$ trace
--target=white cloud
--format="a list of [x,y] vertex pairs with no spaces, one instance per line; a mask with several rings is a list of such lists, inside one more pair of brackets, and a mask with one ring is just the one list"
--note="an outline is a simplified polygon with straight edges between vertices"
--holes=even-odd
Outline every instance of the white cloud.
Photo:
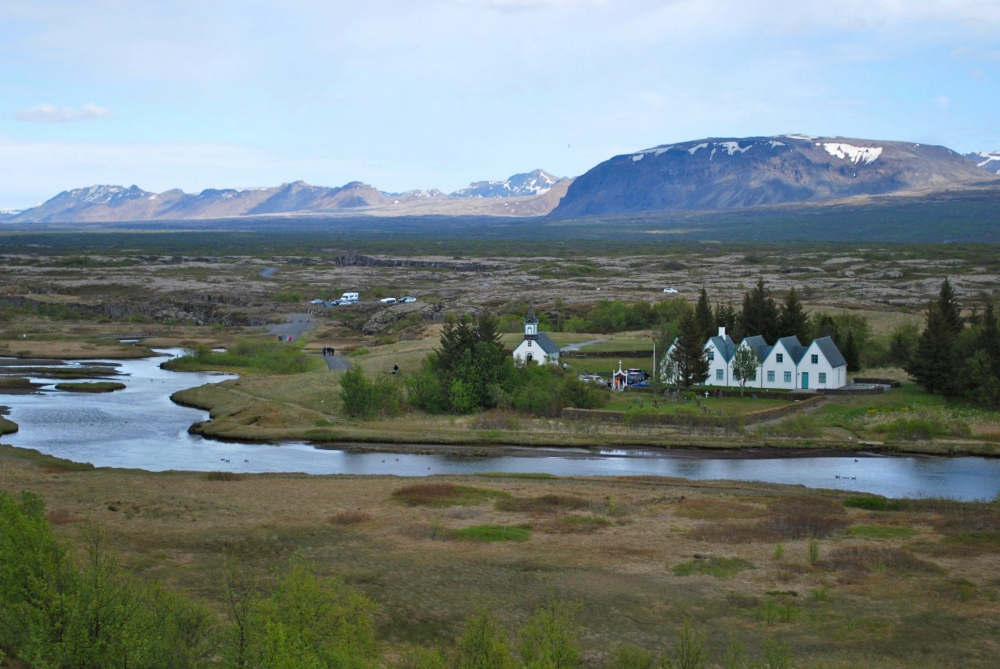
[[16,119],[23,121],[54,123],[62,123],[107,118],[113,117],[111,109],[88,103],[77,109],[69,107],[59,107],[45,102],[31,107],[18,110],[13,114]]

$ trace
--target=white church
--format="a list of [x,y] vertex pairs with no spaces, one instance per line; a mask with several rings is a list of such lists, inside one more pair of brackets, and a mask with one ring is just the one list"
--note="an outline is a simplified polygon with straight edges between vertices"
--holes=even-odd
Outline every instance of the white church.
[[538,332],[538,320],[532,306],[530,306],[524,322],[524,339],[513,352],[514,361],[524,364],[534,362],[538,364],[557,364],[559,360],[559,354],[560,350],[545,333]]
[[[746,383],[747,388],[794,390],[831,389],[847,386],[847,363],[832,339],[828,337],[817,338],[808,346],[803,346],[795,336],[781,338],[771,347],[762,336],[748,336],[737,346],[721,326],[717,336],[710,337],[705,346],[709,363],[709,376],[702,385],[709,386],[740,387],[740,382],[733,377],[733,361],[738,348],[749,348],[755,355],[758,361],[756,378]],[[676,341],[668,350],[660,369],[668,369],[666,363],[675,346]],[[664,378],[668,383],[674,380]]]

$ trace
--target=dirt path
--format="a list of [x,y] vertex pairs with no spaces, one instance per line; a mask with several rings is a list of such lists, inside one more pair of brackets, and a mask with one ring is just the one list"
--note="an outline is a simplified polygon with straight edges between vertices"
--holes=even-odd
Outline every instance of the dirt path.
[[570,344],[566,346],[561,348],[561,352],[568,352],[577,351],[584,347],[600,343],[606,341],[606,339],[595,339],[591,340],[574,344]]
[[348,370],[352,367],[352,363],[342,356],[334,355],[326,355],[321,356],[327,364],[329,369],[332,371],[344,371]]

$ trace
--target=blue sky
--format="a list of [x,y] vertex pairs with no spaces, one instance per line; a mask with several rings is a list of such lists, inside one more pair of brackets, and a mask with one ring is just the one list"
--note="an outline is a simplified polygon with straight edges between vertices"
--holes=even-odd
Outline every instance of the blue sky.
[[1000,150],[1000,0],[482,0],[250,1],[200,0],[0,0],[0,209],[27,207],[65,189],[99,183],[136,184],[146,189],[268,186],[299,179],[330,186],[361,179],[386,191],[436,187],[449,192],[478,179],[497,179],[539,167],[559,175],[577,175],[612,155],[691,138],[799,133],[940,143],[960,151]]

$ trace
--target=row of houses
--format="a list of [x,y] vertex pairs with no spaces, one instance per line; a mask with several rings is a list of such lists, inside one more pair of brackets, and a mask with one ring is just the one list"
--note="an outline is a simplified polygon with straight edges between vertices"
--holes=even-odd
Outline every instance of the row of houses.
[[[724,328],[720,328],[717,336],[710,337],[705,346],[710,366],[708,379],[702,385],[715,386],[739,387],[740,383],[733,376],[733,360],[739,347],[748,347],[753,351],[759,362],[756,379],[746,383],[747,388],[796,390],[801,389],[826,389],[839,388],[847,385],[847,362],[831,338],[825,337],[815,339],[809,346],[803,346],[795,336],[781,338],[772,346],[761,336],[745,337],[738,346],[726,333]],[[667,352],[668,357],[674,348],[673,344]]]

